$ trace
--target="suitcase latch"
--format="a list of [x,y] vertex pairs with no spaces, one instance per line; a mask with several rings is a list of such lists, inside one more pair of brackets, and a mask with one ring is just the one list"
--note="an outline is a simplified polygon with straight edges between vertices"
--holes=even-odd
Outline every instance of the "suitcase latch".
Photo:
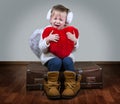
[[42,83],[43,83],[44,78],[34,78],[34,82],[35,84]]
[[86,77],[86,82],[88,83],[92,83],[96,82],[96,77],[90,76],[92,77]]

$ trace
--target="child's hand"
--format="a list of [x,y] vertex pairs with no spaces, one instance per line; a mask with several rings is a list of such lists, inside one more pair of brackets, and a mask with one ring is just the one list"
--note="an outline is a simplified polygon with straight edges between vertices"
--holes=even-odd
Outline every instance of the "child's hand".
[[71,32],[67,32],[66,34],[68,39],[69,39],[74,42],[75,45],[77,42],[77,38],[75,36],[75,32],[73,30],[73,35]]
[[59,34],[52,34],[53,32],[52,30],[48,37],[46,37],[46,42],[48,45],[50,41],[52,41],[57,42],[59,39]]

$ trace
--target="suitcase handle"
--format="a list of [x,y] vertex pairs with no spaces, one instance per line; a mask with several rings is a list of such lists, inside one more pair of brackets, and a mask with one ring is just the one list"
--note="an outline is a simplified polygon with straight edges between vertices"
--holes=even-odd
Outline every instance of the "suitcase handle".
[[[78,68],[80,69],[77,69],[79,73],[81,73],[82,75],[83,71],[86,72],[91,72],[95,71],[102,70],[102,68],[97,69],[99,68],[92,68],[85,70],[87,69]],[[92,69],[92,70],[91,71],[91,69]]]
[[88,70],[84,70],[83,68],[84,72],[91,72],[100,70],[96,68],[92,68]]

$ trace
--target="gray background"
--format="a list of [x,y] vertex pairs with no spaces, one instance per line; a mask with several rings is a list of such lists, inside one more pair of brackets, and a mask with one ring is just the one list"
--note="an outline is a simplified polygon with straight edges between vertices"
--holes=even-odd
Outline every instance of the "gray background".
[[119,43],[120,37],[120,6],[120,0],[0,0],[0,61],[38,61],[39,59],[34,55],[29,47],[29,43],[28,41],[30,36],[35,29],[44,27],[45,26],[49,24],[49,23],[46,19],[46,15],[48,10],[54,5],[58,4],[62,4],[69,8],[70,8],[72,12],[73,10],[74,16],[73,20],[71,24],[78,28],[80,32],[80,36],[79,43],[80,46],[76,53],[75,52],[76,61],[120,61],[120,47]]

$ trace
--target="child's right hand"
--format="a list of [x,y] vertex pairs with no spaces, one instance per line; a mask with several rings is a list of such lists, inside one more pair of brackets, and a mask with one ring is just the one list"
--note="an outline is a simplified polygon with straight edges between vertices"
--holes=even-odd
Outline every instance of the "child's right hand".
[[57,42],[58,41],[60,37],[59,38],[59,34],[52,34],[53,32],[53,30],[52,30],[48,37],[44,38],[46,39],[46,43],[49,44],[51,42],[49,41]]

